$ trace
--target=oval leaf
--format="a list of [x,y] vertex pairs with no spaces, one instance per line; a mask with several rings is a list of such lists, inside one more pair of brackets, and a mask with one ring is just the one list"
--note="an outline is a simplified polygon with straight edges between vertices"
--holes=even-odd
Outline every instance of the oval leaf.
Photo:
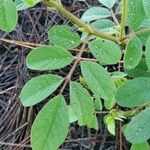
[[57,45],[61,47],[67,48],[71,48],[79,46],[81,41],[79,35],[76,33],[72,32],[71,28],[67,26],[63,25],[55,25],[49,29],[48,34],[49,39],[50,43]]
[[148,108],[142,111],[132,119],[130,123],[126,126],[125,133],[124,133],[127,140],[132,143],[134,144],[141,143],[149,139],[150,137],[150,129],[149,131],[150,127],[150,108]]
[[116,0],[97,0],[105,6],[109,8],[112,8],[116,2]]
[[145,58],[142,58],[139,64],[134,68],[130,70],[129,70],[125,68],[124,69],[126,73],[130,76],[134,78],[137,77],[150,77],[150,71],[149,71],[146,63]]
[[101,7],[92,7],[90,8],[86,11],[84,13],[81,18],[81,20],[86,21],[84,22],[88,22],[100,19],[110,17],[111,15],[111,14],[108,9]]
[[[71,82],[70,87],[70,94],[71,106],[78,119],[78,122],[80,126],[85,125],[89,126],[87,127],[98,129],[98,126],[96,121],[95,123],[96,117],[94,114],[94,104],[92,99],[90,95],[86,89],[85,89],[79,84],[75,82]],[[93,122],[94,120],[94,124]]]
[[131,29],[135,30],[136,29],[140,26],[145,18],[145,14],[143,6],[143,4],[142,0],[127,0],[127,23]]
[[121,51],[118,45],[111,41],[99,39],[98,39],[91,41],[89,44],[89,48],[92,53],[93,54],[95,58],[97,58],[100,63],[107,64],[116,64],[121,58]]
[[83,61],[82,63],[81,61],[81,68],[82,74],[87,83],[89,87],[92,91],[96,97],[100,97],[106,100],[112,98],[114,94],[115,88],[114,84],[109,74],[103,67],[98,64],[94,62]]
[[150,102],[150,78],[146,77],[138,77],[140,78],[136,78],[130,81],[129,81],[122,86],[117,92],[116,95],[116,99],[118,104],[124,107],[133,107],[138,106],[145,103]]
[[99,20],[98,20],[94,22],[93,21],[90,25],[94,28],[103,32],[107,32],[111,33],[112,32],[115,25],[115,23],[108,19],[101,19]]
[[149,37],[146,44],[145,57],[147,66],[150,71],[150,37]]
[[26,83],[21,92],[20,99],[21,97],[21,101],[24,106],[31,106],[36,104],[43,100],[51,94],[59,87],[63,80],[63,78],[59,76],[50,74],[46,75],[44,75],[37,77],[33,78]]
[[14,29],[15,29],[17,23],[18,17],[18,16],[15,4],[12,0],[0,0],[0,29],[2,29],[4,31],[9,32],[13,30]]
[[73,57],[70,52],[61,47],[55,46],[49,46],[51,47],[46,46],[42,46],[38,48],[36,48],[29,53],[26,59],[27,67],[34,70],[50,70],[59,69],[64,67],[71,63],[73,61]]
[[69,120],[68,109],[64,99],[63,96],[59,96],[55,97],[46,104],[39,113],[36,118],[32,126],[31,135],[31,141],[32,149],[35,150],[56,150],[64,141],[67,136],[69,128]]
[[142,56],[142,45],[140,41],[137,37],[132,37],[134,38],[131,38],[126,47],[124,59],[124,64],[125,68],[130,69],[128,70],[135,68],[141,60]]

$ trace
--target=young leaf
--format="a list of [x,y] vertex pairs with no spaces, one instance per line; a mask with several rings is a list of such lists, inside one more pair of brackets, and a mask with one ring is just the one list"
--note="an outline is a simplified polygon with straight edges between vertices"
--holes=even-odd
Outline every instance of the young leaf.
[[52,44],[57,45],[61,47],[67,48],[71,48],[79,46],[81,41],[80,38],[80,36],[76,33],[73,32],[70,27],[63,25],[55,25],[49,29],[48,34],[49,40],[51,45]]
[[139,39],[140,38],[134,37],[132,38],[131,38],[126,47],[124,59],[124,64],[125,68],[130,69],[128,70],[135,68],[141,60],[142,56],[142,45]]
[[31,106],[36,104],[43,100],[51,94],[59,87],[63,80],[63,78],[59,76],[50,74],[46,75],[44,75],[33,78],[26,83],[21,92],[20,99],[21,97],[21,101],[24,106]]
[[149,37],[146,44],[145,57],[147,66],[150,72],[150,37]]
[[35,150],[56,150],[62,144],[66,137],[68,133],[69,129],[69,120],[68,109],[64,99],[63,96],[56,96],[45,105],[39,113],[36,118],[32,126],[31,135],[31,141],[32,149]]
[[82,74],[88,85],[90,89],[91,89],[95,96],[100,98],[107,99],[111,99],[114,95],[115,90],[115,86],[109,74],[103,67],[96,63],[94,62],[85,61],[81,62],[81,68]]
[[150,71],[149,71],[146,63],[145,58],[142,58],[139,64],[134,68],[130,70],[129,70],[125,68],[124,69],[126,73],[130,76],[134,78],[137,77],[150,77]]
[[144,11],[143,4],[142,0],[127,0],[127,23],[131,29],[135,30],[136,29],[141,25],[145,17],[145,13]]
[[55,46],[43,46],[36,48],[29,53],[26,59],[26,61],[28,68],[35,70],[50,70],[59,69],[64,67],[71,63],[73,61],[73,57],[70,52],[61,47]]
[[150,127],[150,108],[146,108],[146,109],[142,111],[137,115],[133,118],[129,124],[127,124],[125,131],[125,133],[124,133],[127,140],[132,143],[135,144],[144,142],[150,138],[150,129],[149,131]]
[[137,144],[132,144],[132,145],[130,150],[150,150],[150,147],[148,142],[146,140],[145,142]]
[[115,135],[115,121],[114,117],[109,114],[104,117],[104,122],[106,125],[109,132],[113,135]]
[[0,29],[2,29],[4,31],[9,32],[15,29],[17,23],[18,17],[18,16],[15,4],[12,0],[0,0]]
[[148,0],[143,0],[143,4],[146,16],[149,17],[150,17],[150,1]]
[[92,41],[89,44],[89,48],[92,53],[94,56],[95,57],[97,58],[100,63],[107,64],[116,64],[121,58],[121,51],[118,45],[113,42],[108,40],[97,39]]
[[23,0],[30,5],[33,5],[34,4],[36,0]]
[[94,118],[96,118],[96,116],[94,114],[94,106],[93,101],[90,95],[86,89],[85,89],[79,84],[75,82],[71,82],[70,87],[70,94],[71,106],[78,119],[78,122],[80,126],[85,125],[89,126],[87,127],[98,129],[98,125]]
[[111,14],[108,9],[101,7],[92,7],[90,8],[86,11],[84,13],[81,18],[81,20],[86,21],[84,22],[89,22],[100,19],[110,17],[111,15]]
[[112,8],[116,2],[116,0],[97,0],[105,6],[109,8]]
[[115,97],[118,104],[124,107],[133,107],[138,106],[145,103],[150,102],[150,78],[146,77],[138,77],[140,78],[136,78],[130,81],[129,81],[122,86],[117,92]]

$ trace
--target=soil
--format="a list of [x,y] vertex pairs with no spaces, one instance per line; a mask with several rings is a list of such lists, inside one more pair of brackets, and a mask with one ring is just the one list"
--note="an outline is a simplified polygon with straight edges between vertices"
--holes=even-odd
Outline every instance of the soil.
[[[30,131],[32,123],[37,114],[50,97],[43,102],[33,107],[27,108],[23,107],[20,102],[19,99],[20,90],[26,82],[34,76],[41,74],[41,72],[33,72],[27,68],[25,62],[25,58],[31,49],[16,45],[17,44],[10,44],[1,41],[0,44],[0,150],[31,150],[30,141]],[[39,4],[35,7],[24,11],[19,12],[19,22],[16,28],[13,32],[9,33],[5,33],[0,30],[0,37],[5,39],[9,39],[23,41],[40,44],[44,43],[48,43],[47,32],[49,27],[55,24],[68,24],[76,30],[75,26],[61,15],[55,11],[53,11],[41,4]],[[120,131],[121,127],[121,123],[117,123],[116,132],[116,137],[109,134],[106,128],[103,123],[103,114],[99,114],[98,118],[100,126],[99,132],[88,128],[86,126],[80,127],[75,123],[70,126],[70,130],[67,138],[60,148],[60,149],[65,150],[124,150],[122,149],[128,150],[129,149],[128,145],[125,140]],[[66,8],[77,16],[80,17],[85,10],[92,6],[97,6],[97,0],[89,0],[85,2],[78,2],[75,0],[65,0],[61,2]],[[64,76],[69,72],[70,66],[68,66],[62,70],[58,70],[51,72]],[[81,69],[77,68],[72,79],[72,80],[76,81],[78,77]],[[67,101],[68,98],[68,86],[63,93]],[[108,68],[115,70],[118,67],[112,66]],[[58,94],[57,90],[54,94]],[[88,53],[83,55],[89,55]],[[54,95],[50,96],[53,97]]]

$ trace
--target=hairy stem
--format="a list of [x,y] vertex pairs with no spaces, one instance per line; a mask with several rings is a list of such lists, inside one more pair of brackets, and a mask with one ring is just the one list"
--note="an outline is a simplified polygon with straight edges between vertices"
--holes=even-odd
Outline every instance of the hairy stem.
[[123,116],[127,117],[131,117],[135,115],[140,111],[146,107],[150,107],[150,103],[146,103],[142,105],[131,110],[127,111],[118,111],[123,114]]
[[134,36],[140,35],[142,33],[146,32],[150,32],[150,28],[148,27],[149,28],[145,28],[140,30],[133,33],[128,34],[127,36],[122,39],[123,40],[125,40]]
[[115,37],[110,35],[97,30],[96,30],[87,24],[82,21],[78,18],[68,11],[55,0],[43,0],[44,3],[48,6],[55,8],[57,10],[63,15],[70,20],[80,28],[84,31],[91,35],[94,35],[101,38],[113,41],[117,43],[118,43],[117,37],[116,39]]
[[126,22],[127,8],[127,1],[126,0],[122,0],[122,16],[121,23],[120,36],[120,40],[121,42],[124,37],[125,35],[125,26]]

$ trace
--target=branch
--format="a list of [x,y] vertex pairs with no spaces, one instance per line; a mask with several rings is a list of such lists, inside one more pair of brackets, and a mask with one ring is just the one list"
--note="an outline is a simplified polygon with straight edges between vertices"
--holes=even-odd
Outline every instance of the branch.
[[140,111],[146,107],[150,107],[150,103],[146,103],[142,105],[131,110],[127,111],[120,111],[122,110],[118,111],[123,114],[122,115],[126,117],[130,117],[135,115]]
[[150,33],[150,27],[146,28],[140,30],[133,33],[128,34],[127,36],[122,39],[125,40],[134,36],[140,35],[141,33],[148,32],[149,31]]
[[117,37],[116,39],[114,36],[112,36],[107,34],[103,32],[96,30],[87,24],[85,23],[75,16],[68,11],[55,0],[43,0],[44,3],[50,7],[52,7],[59,11],[60,13],[70,20],[80,28],[86,32],[90,35],[94,35],[101,38],[113,41],[117,43],[118,43]]

